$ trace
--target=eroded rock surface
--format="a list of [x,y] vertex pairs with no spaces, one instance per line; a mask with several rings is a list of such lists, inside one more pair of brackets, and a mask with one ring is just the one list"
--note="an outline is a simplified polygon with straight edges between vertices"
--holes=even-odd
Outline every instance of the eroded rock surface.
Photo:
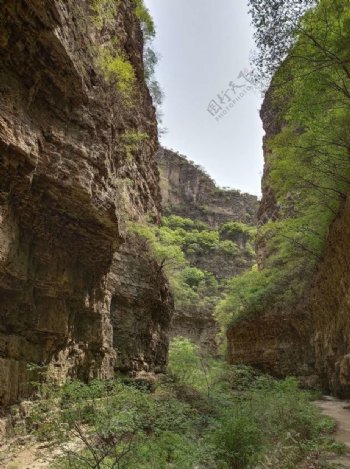
[[[29,393],[28,363],[47,366],[52,374],[62,379],[68,377],[111,377],[116,370],[131,372],[139,370],[160,371],[165,367],[167,344],[166,334],[171,312],[171,301],[166,282],[140,242],[126,235],[125,223],[128,219],[141,220],[146,213],[158,220],[160,207],[159,176],[154,154],[157,148],[157,133],[155,113],[144,79],[142,58],[143,44],[141,28],[130,0],[121,0],[116,14],[97,26],[89,8],[91,2],[59,0],[14,2],[5,0],[1,5],[0,70],[0,405],[6,405]],[[133,66],[137,81],[132,105],[126,105],[115,84],[105,80],[98,65],[98,55],[105,44],[112,44],[116,36],[119,49]],[[135,151],[132,158],[127,157],[123,144],[123,135],[130,130],[148,134],[147,142]]]
[[252,225],[256,224],[256,215],[258,207],[257,197],[253,195],[242,193],[236,190],[226,190],[218,188],[210,177],[197,165],[171,150],[161,149],[158,153],[158,161],[161,174],[161,188],[164,212],[166,214],[173,214],[203,221],[216,228],[227,221],[238,221]]
[[319,267],[312,292],[310,308],[313,327],[312,345],[315,351],[316,369],[320,376],[325,389],[342,397],[350,397],[350,268],[350,201],[349,196],[346,203],[331,227],[330,230],[324,255]]

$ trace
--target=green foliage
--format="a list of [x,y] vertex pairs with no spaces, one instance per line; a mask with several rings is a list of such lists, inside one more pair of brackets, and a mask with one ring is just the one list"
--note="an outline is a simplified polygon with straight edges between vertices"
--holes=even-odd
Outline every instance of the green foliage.
[[267,271],[260,272],[255,268],[231,279],[228,284],[228,292],[224,298],[216,305],[215,316],[220,326],[220,335],[221,341],[225,338],[227,327],[234,322],[244,317],[248,314],[255,314],[264,311],[269,295],[274,287],[273,279],[271,277],[271,273]]
[[218,307],[218,313],[223,328],[233,320],[247,313],[260,312],[281,304],[291,307],[298,303],[308,289],[317,265],[322,255],[329,227],[347,195],[350,185],[350,162],[349,158],[350,138],[348,130],[350,123],[350,107],[349,103],[350,71],[347,62],[350,31],[346,25],[350,24],[349,7],[340,0],[321,0],[316,8],[309,11],[299,23],[297,39],[284,63],[274,77],[270,92],[270,100],[276,114],[276,125],[280,126],[280,131],[266,142],[269,153],[269,172],[264,183],[271,187],[277,200],[277,208],[272,220],[259,228],[257,242],[265,250],[264,270],[259,273],[244,274],[242,281],[236,280],[232,282],[228,296]]
[[256,421],[255,423],[250,414],[245,415],[242,411],[233,409],[229,412],[226,412],[223,417],[218,420],[218,425],[211,433],[211,439],[210,443],[214,450],[217,462],[224,463],[224,467],[235,469],[244,469],[248,467],[252,467],[259,461],[262,448],[262,429],[258,427]]
[[106,21],[110,21],[114,19],[116,15],[120,1],[121,0],[93,0],[91,4],[91,9],[93,13],[92,19],[94,23],[98,29],[102,29]]
[[[135,92],[136,78],[133,66],[126,56],[124,52],[120,51],[115,37],[103,47],[99,47],[97,52],[98,58],[98,64],[106,79],[116,83],[119,90],[124,100],[125,104],[130,105]],[[143,58],[145,74],[145,79],[148,86],[155,105],[160,106],[163,99],[163,93],[158,82],[155,78],[155,68],[158,62],[158,56],[152,47],[152,41],[155,36],[155,28],[153,20],[147,8],[144,4],[143,0],[134,0],[134,12],[139,21],[143,32],[144,40],[144,49]],[[91,7],[91,19],[97,28],[102,31],[106,23],[115,20],[117,15],[120,0],[93,0]]]
[[143,59],[146,82],[153,100],[155,107],[156,105],[158,121],[161,122],[161,113],[159,109],[163,101],[164,95],[159,83],[155,77],[155,69],[159,59],[158,55],[154,50],[152,46],[152,42],[156,34],[154,22],[147,7],[145,5],[143,0],[134,0],[135,6],[135,14],[140,22],[144,37],[144,44]]
[[257,69],[255,73],[260,80],[269,79],[279,66],[295,41],[296,34],[298,31],[300,20],[305,12],[313,6],[318,1],[314,0],[249,0],[250,13],[252,17],[252,22],[255,29],[254,37],[258,49],[258,53],[253,61],[254,65]]
[[183,272],[183,278],[184,282],[192,288],[198,288],[199,285],[204,281],[206,276],[204,272],[201,270],[195,267],[187,267]]
[[180,380],[183,384],[192,384],[196,381],[196,377],[200,366],[199,347],[188,339],[180,337],[177,337],[171,342],[169,352],[169,371]]
[[256,228],[245,224],[240,222],[231,221],[231,222],[224,223],[224,224],[220,226],[219,231],[220,235],[226,237],[232,237],[234,240],[234,237],[241,235],[245,235],[248,237],[253,237],[256,233]]
[[202,230],[206,230],[209,228],[207,224],[203,222],[196,220],[185,218],[175,215],[171,215],[167,217],[164,217],[162,221],[162,225],[176,231],[177,228],[181,228],[187,231],[191,230],[196,229],[200,231]]
[[106,79],[112,82],[116,82],[117,87],[125,101],[130,101],[135,91],[136,79],[135,73],[132,65],[128,59],[122,55],[116,56],[107,49],[101,49],[99,56],[99,65]]
[[163,225],[159,228],[154,226],[133,224],[129,226],[133,232],[146,239],[152,253],[168,277],[174,296],[176,306],[179,310],[189,308],[197,311],[212,309],[220,296],[220,285],[212,273],[203,271],[191,265],[189,258],[190,254],[204,253],[208,250],[221,250],[227,254],[234,255],[238,253],[236,245],[219,240],[218,232],[214,230],[206,230],[207,226],[203,223],[175,216],[163,218]]
[[175,243],[169,242],[162,242],[160,233],[158,227],[144,224],[130,224],[129,228],[133,232],[147,240],[151,251],[157,261],[165,270],[170,277],[178,271],[187,265],[185,257],[180,246]]
[[134,130],[129,129],[124,132],[121,139],[124,151],[126,155],[126,160],[129,161],[133,158],[134,154],[142,148],[142,145],[149,137],[147,133],[142,132]]
[[196,467],[205,467],[209,469],[221,469],[259,467],[296,467],[308,455],[324,451],[340,453],[342,449],[327,436],[334,428],[334,422],[321,417],[319,410],[310,403],[311,394],[300,390],[295,379],[289,378],[280,382],[244,366],[232,367],[222,361],[203,355],[197,346],[187,339],[177,338],[170,344],[169,374],[161,379],[151,388],[137,381],[115,379],[107,381],[94,380],[87,384],[77,381],[70,381],[60,387],[53,386],[42,400],[33,401],[26,411],[26,426],[32,437],[46,442],[50,440],[50,446],[61,445],[61,457],[51,466],[60,469],[81,469],[87,467],[103,469],[118,467],[125,469],[192,469]]

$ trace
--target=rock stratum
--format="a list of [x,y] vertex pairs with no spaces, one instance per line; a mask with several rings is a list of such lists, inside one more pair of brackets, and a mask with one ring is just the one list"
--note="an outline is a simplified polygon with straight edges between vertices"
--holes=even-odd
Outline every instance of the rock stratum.
[[245,193],[232,189],[220,189],[202,168],[178,153],[162,148],[158,153],[158,162],[161,175],[160,180],[164,215],[173,214],[202,221],[216,228],[228,221],[237,221],[255,226],[258,206],[257,196]]
[[[29,368],[44,367],[52,377],[60,380],[77,377],[83,379],[112,377],[116,371],[131,373],[164,371],[168,342],[167,335],[172,309],[172,301],[166,281],[141,239],[127,234],[125,227],[128,220],[142,221],[146,214],[155,220],[159,219],[161,201],[158,170],[154,155],[157,149],[157,127],[154,107],[144,79],[142,31],[131,0],[120,0],[117,9],[101,20],[88,1],[59,0],[14,2],[6,0],[1,3],[0,66],[0,398],[0,404],[4,406],[28,394],[33,373]],[[135,76],[135,89],[132,103],[126,103],[116,85],[106,78],[99,66],[99,55],[106,46],[114,48],[131,63]],[[131,132],[147,133],[147,142],[130,153],[125,151],[124,136]]]

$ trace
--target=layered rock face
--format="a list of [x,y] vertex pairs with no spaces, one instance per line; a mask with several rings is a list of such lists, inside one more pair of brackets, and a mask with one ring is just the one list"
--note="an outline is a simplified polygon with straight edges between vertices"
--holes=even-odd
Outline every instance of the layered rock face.
[[[238,322],[227,331],[228,357],[230,363],[235,364],[244,363],[254,367],[278,377],[293,375],[299,376],[302,382],[313,384],[317,381],[314,364],[314,355],[310,345],[310,338],[312,333],[309,313],[306,309],[306,300],[301,300],[299,304],[291,309],[275,307],[261,316],[248,317]],[[269,176],[271,168],[269,159],[270,153],[267,141],[281,131],[282,123],[270,89],[266,94],[261,110],[260,115],[265,132],[263,144],[264,156],[264,172],[262,180],[262,198],[259,206],[257,223],[260,228],[270,221],[278,220],[280,212],[273,189],[269,183]],[[265,236],[258,236],[256,247],[257,260],[259,268],[263,269],[267,254]]]
[[[161,371],[166,363],[167,332],[172,306],[166,282],[141,241],[126,234],[125,223],[128,219],[141,220],[146,213],[159,218],[160,200],[157,165],[153,156],[157,147],[157,132],[154,108],[144,80],[142,32],[131,1],[121,0],[116,11],[99,25],[90,10],[91,2],[64,0],[14,2],[9,0],[1,5],[0,69],[0,404],[5,405],[27,394],[31,375],[27,368],[28,363],[47,366],[50,374],[60,379],[70,378],[111,377],[115,371]],[[100,48],[112,43],[116,35],[119,50],[131,63],[137,79],[132,104],[125,104],[116,86],[105,79],[97,64]],[[147,142],[135,151],[132,158],[126,156],[123,145],[123,135],[130,130],[148,134]]]
[[[227,331],[229,360],[233,364],[244,363],[255,367],[279,377],[294,375],[298,376],[303,384],[308,386],[319,385],[327,392],[343,397],[350,397],[350,294],[350,202],[349,195],[329,229],[322,258],[306,292],[297,305],[291,307],[287,304],[266,311],[261,315],[248,317],[238,322]],[[265,165],[263,181],[263,196],[258,213],[259,225],[263,225],[270,220],[276,220],[281,216],[280,209],[276,202],[273,190],[268,184],[270,167],[268,147],[264,145]],[[267,139],[278,133],[281,128],[281,120],[271,98],[271,92],[267,92],[261,115],[264,125]],[[267,254],[263,236],[257,244],[257,254],[259,266],[263,269]]]
[[244,319],[228,330],[229,359],[232,364],[243,363],[248,364],[279,377],[297,375],[305,386],[320,385],[327,392],[347,399],[350,395],[350,322],[349,318],[350,302],[350,201],[349,197],[330,228],[325,250],[307,297],[303,299],[297,307],[288,310],[288,304],[283,310],[267,311],[265,315]]
[[165,214],[173,214],[203,221],[216,228],[227,221],[238,221],[249,224],[255,225],[258,204],[257,197],[249,194],[242,194],[238,191],[219,189],[211,178],[200,168],[182,156],[170,150],[162,149],[158,152],[158,162],[161,175],[161,188],[163,204],[163,210]]
[[309,311],[303,310],[304,304],[295,310],[279,310],[267,311],[264,315],[243,319],[228,329],[227,335],[228,351],[228,359],[231,364],[243,364],[251,366],[279,378],[296,375],[302,384],[308,388],[319,384],[319,378],[315,368],[314,352],[310,344],[311,339],[312,327]]
[[[160,173],[163,213],[165,215],[176,215],[196,221],[201,221],[207,223],[210,229],[218,229],[222,224],[232,221],[236,221],[254,225],[256,221],[256,216],[258,205],[257,197],[249,194],[242,194],[238,191],[219,189],[212,180],[202,169],[186,158],[170,150],[162,148],[158,152],[157,157]],[[207,250],[203,253],[193,253],[187,255],[190,265],[212,273],[219,282],[232,277],[251,267],[255,260],[254,256],[244,251],[249,241],[247,234],[241,233],[230,239],[239,246],[242,255],[234,259],[220,250]],[[213,316],[214,310],[213,306],[203,309],[194,304],[188,310],[176,310],[172,321],[171,336],[180,336],[187,337],[212,351],[216,350],[216,336],[218,332],[218,326]],[[220,236],[225,239],[224,235]]]
[[[309,290],[297,304],[273,306],[261,315],[251,315],[237,322],[227,330],[228,359],[231,364],[246,364],[278,377],[293,375],[298,376],[301,382],[307,386],[312,386],[320,382],[316,371],[314,351],[311,342],[313,331],[309,305]],[[263,144],[264,156],[264,171],[262,181],[262,197],[259,207],[257,217],[258,232],[263,230],[264,225],[270,221],[277,221],[282,215],[273,190],[269,182],[269,177],[271,169],[270,152],[267,142],[281,131],[284,117],[273,98],[273,92],[271,88],[266,94],[260,114],[265,132]],[[258,235],[256,245],[256,252],[259,269],[263,269],[268,255],[265,236]]]
[[350,288],[350,200],[348,196],[347,201],[331,227],[330,230],[324,255],[319,267],[311,294],[310,310],[313,329],[312,343],[315,354],[316,368],[325,389],[342,397],[350,397],[350,298],[349,294]]

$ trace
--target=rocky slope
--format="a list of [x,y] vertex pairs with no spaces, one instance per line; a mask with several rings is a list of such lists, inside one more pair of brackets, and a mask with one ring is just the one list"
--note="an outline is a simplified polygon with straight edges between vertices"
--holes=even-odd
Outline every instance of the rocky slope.
[[174,214],[203,221],[216,228],[228,221],[238,221],[252,225],[256,224],[257,197],[249,194],[243,194],[236,190],[227,190],[218,188],[210,177],[197,165],[171,150],[161,149],[158,154],[158,162],[161,175],[161,188],[164,214]]
[[[8,0],[1,5],[0,70],[0,305],[0,404],[5,405],[27,394],[32,374],[26,366],[30,363],[47,367],[51,375],[63,379],[67,377],[111,377],[115,372],[162,371],[166,361],[168,327],[172,308],[167,283],[141,241],[126,234],[125,223],[128,219],[142,220],[146,213],[159,219],[160,201],[157,164],[153,156],[157,147],[157,131],[155,113],[149,93],[144,81],[142,31],[131,0],[120,0],[117,9],[107,10],[111,3],[105,0],[108,16],[100,17],[97,9],[92,12],[88,1],[59,0],[15,2]],[[100,52],[106,47],[129,60],[135,75],[135,88],[132,104],[125,102],[115,80],[107,80],[99,64]],[[128,132],[147,133],[147,141],[130,155],[123,143]]]
[[[163,215],[175,215],[192,220],[206,223],[209,230],[219,230],[225,223],[234,221],[241,222],[254,226],[256,222],[256,216],[258,204],[257,197],[249,194],[242,194],[238,191],[219,189],[208,175],[202,169],[186,158],[173,151],[162,148],[158,153],[157,157],[160,174],[163,211]],[[248,249],[252,240],[246,232],[227,235],[220,233],[220,240],[228,239],[236,245],[239,255],[233,258],[226,252],[219,248],[187,253],[186,256],[191,265],[204,271],[212,273],[219,284],[251,267],[255,260],[255,256]],[[194,304],[189,308],[176,308],[172,323],[171,335],[188,337],[197,342],[208,347],[212,350],[217,349],[215,340],[218,330],[217,324],[213,317],[214,305],[203,307]]]

